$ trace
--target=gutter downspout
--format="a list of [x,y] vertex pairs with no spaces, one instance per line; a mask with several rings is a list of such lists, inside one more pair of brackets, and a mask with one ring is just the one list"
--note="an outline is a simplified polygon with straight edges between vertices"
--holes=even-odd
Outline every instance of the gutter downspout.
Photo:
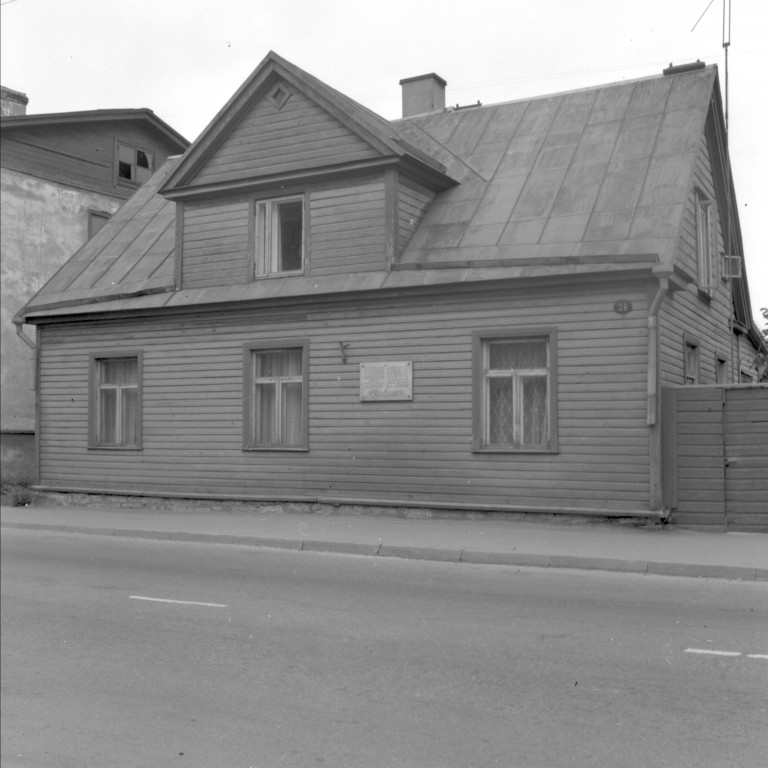
[[[40,476],[40,416],[39,397],[40,383],[39,348],[38,344],[27,336],[23,330],[24,321],[18,316],[14,316],[12,321],[16,327],[16,335],[33,351],[33,385],[34,395],[35,431],[34,435],[35,441],[35,482],[38,483]],[[39,332],[36,328],[36,334],[39,340]]]
[[31,349],[35,352],[37,352],[37,347],[36,343],[26,336],[23,330],[23,320],[15,317],[12,320],[12,321],[16,327],[16,335]]
[[661,304],[669,290],[669,279],[661,276],[657,290],[648,312],[648,354],[647,409],[647,426],[655,426],[657,419],[658,385],[658,340],[659,336],[658,325],[658,315]]
[[658,318],[661,305],[669,291],[669,277],[659,277],[657,290],[649,308],[647,321],[648,337],[647,411],[647,424],[649,428],[649,471],[650,475],[649,500],[650,510],[662,512],[662,517],[667,518],[670,511],[663,509],[662,459],[662,439],[661,426],[657,424],[659,409],[659,335]]

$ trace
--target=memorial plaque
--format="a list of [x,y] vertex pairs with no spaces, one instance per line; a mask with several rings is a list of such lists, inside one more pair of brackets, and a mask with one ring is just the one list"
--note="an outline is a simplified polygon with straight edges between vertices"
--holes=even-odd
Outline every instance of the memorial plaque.
[[390,362],[360,363],[360,400],[365,401],[391,401],[412,400],[412,361],[407,361]]

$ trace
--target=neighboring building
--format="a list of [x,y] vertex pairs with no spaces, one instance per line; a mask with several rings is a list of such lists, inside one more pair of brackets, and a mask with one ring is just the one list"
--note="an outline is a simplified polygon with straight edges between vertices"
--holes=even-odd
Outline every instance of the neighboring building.
[[271,52],[181,159],[170,160],[15,318],[37,327],[39,347],[40,484],[55,490],[478,510],[663,516],[660,391],[665,384],[738,382],[759,339],[751,317],[737,213],[726,157],[717,69],[699,64],[673,68],[656,77],[491,106],[445,108],[444,80],[434,75],[403,80],[404,119],[386,121]]
[[0,453],[3,481],[28,481],[34,479],[34,441],[35,407],[33,350],[17,336],[11,318],[57,270],[170,156],[183,152],[189,143],[148,109],[105,110],[52,114],[26,115],[27,96],[2,87],[1,154],[1,202],[2,314],[0,322],[2,349],[2,415]]

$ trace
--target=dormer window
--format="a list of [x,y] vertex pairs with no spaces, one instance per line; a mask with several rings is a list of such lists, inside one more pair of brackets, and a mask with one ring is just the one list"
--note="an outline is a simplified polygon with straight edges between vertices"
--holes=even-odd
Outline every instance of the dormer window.
[[256,254],[255,277],[292,273],[301,273],[304,269],[304,201],[302,196],[256,201],[255,207],[256,227]]
[[147,181],[154,171],[154,152],[118,143],[117,152],[117,177],[119,182],[140,185]]
[[698,271],[698,280],[699,288],[708,294],[713,290],[715,282],[714,277],[713,253],[714,249],[713,240],[713,221],[711,200],[700,191],[696,190],[696,228]]

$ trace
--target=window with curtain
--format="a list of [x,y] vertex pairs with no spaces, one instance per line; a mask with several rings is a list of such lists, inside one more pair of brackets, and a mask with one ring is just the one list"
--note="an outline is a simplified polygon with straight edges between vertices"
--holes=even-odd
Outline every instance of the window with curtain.
[[306,402],[306,343],[296,347],[254,348],[248,347],[246,351],[247,381],[247,399],[245,405],[246,422],[245,448],[300,449],[307,447]]
[[479,412],[476,416],[476,447],[499,450],[551,450],[555,449],[552,406],[553,398],[552,343],[550,334],[546,336],[534,336],[477,338],[476,354],[479,358],[478,385]]
[[91,442],[92,447],[125,448],[139,448],[141,444],[141,404],[140,355],[120,357],[92,357]]

